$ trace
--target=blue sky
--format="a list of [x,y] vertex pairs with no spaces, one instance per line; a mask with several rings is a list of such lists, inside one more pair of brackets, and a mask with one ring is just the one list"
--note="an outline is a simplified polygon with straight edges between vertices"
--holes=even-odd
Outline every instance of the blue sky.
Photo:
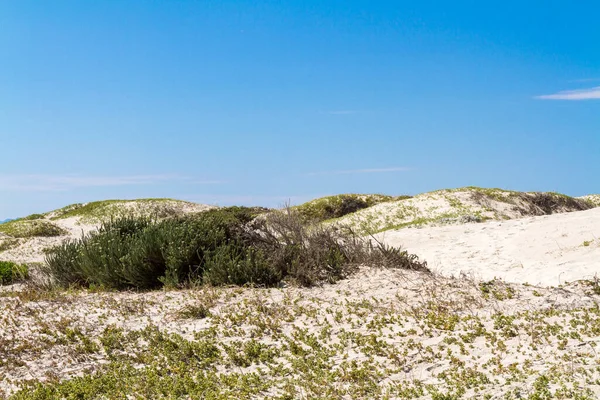
[[413,194],[436,189],[472,185],[523,190],[560,191],[574,196],[600,192],[600,29],[597,22],[600,4],[594,1],[376,1],[116,1],[0,1],[0,219],[53,209],[70,203],[112,198],[169,197],[214,204],[253,204],[276,206],[290,200],[295,203],[323,195],[350,192]]

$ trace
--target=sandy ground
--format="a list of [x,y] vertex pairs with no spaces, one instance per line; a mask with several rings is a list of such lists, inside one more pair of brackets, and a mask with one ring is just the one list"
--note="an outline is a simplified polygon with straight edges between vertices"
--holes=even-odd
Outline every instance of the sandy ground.
[[[534,393],[540,376],[550,376],[548,387],[554,391],[561,385],[600,396],[600,385],[595,383],[600,374],[594,367],[600,361],[593,348],[598,340],[594,328],[600,321],[600,315],[592,314],[600,297],[589,293],[588,286],[575,284],[563,289],[539,288],[498,283],[485,293],[475,281],[431,277],[406,271],[363,268],[357,275],[336,284],[313,288],[245,289],[233,288],[140,293],[68,293],[39,297],[26,292],[0,297],[0,394],[10,395],[25,381],[51,382],[95,372],[116,355],[104,345],[107,333],[119,329],[125,333],[144,330],[148,326],[193,342],[196,333],[214,329],[223,358],[215,364],[220,375],[261,373],[271,386],[255,399],[280,395],[292,387],[299,388],[302,398],[318,398],[320,389],[328,385],[336,390],[329,398],[411,398],[400,394],[409,389],[432,385],[420,398],[433,399],[432,387],[444,393],[464,393],[460,396],[442,398],[501,398],[511,392],[525,397]],[[257,341],[280,353],[271,363],[254,362],[242,367],[232,364],[231,346],[242,349],[244,343]],[[177,313],[188,305],[207,304],[211,312],[208,318],[183,317]],[[131,353],[148,351],[144,344],[120,342]],[[290,352],[288,345],[293,342],[312,350],[307,353]],[[346,381],[347,370],[355,371],[362,379]],[[72,332],[78,332],[97,346],[87,346]],[[287,372],[286,365],[307,365]],[[568,371],[562,368],[568,359]]]
[[488,280],[497,277],[509,282],[514,282],[554,286],[581,279],[591,279],[600,274],[600,208],[590,210],[510,220],[447,226],[415,228],[383,232],[375,237],[393,246],[400,246],[426,260],[430,268],[446,276],[456,276],[465,273],[480,279]]

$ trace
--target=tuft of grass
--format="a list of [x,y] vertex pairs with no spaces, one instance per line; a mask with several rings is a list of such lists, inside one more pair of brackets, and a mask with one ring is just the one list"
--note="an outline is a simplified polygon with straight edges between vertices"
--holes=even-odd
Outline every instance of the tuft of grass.
[[28,278],[28,268],[27,266],[8,261],[0,261],[0,285],[6,285],[16,283],[24,280]]
[[11,238],[5,238],[0,241],[0,252],[3,252],[14,248],[18,246],[20,242],[19,239]]

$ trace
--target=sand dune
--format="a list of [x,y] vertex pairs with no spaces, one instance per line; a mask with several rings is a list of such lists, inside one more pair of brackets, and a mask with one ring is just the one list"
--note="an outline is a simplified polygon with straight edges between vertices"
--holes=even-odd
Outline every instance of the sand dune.
[[377,235],[378,239],[395,246],[400,246],[428,261],[430,267],[443,275],[457,275],[463,272],[478,278],[488,280],[496,277],[512,282],[555,286],[570,281],[589,279],[600,273],[600,207],[591,210],[510,220],[447,226],[417,228],[389,231]]
[[498,189],[491,189],[471,187],[457,189],[441,190],[420,194],[411,198],[384,202],[347,215],[331,222],[337,224],[350,226],[363,234],[380,232],[393,229],[415,226],[458,224],[471,221],[504,220],[521,218],[531,216],[552,214],[584,210],[594,207],[597,197],[593,196],[578,199],[556,193],[520,192]]

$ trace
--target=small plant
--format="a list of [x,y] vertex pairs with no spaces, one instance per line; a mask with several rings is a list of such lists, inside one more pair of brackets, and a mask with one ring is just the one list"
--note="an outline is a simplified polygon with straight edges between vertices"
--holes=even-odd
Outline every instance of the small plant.
[[210,316],[210,309],[203,304],[192,304],[186,306],[180,310],[179,310],[177,314],[179,318],[184,319],[202,319],[206,318]]

